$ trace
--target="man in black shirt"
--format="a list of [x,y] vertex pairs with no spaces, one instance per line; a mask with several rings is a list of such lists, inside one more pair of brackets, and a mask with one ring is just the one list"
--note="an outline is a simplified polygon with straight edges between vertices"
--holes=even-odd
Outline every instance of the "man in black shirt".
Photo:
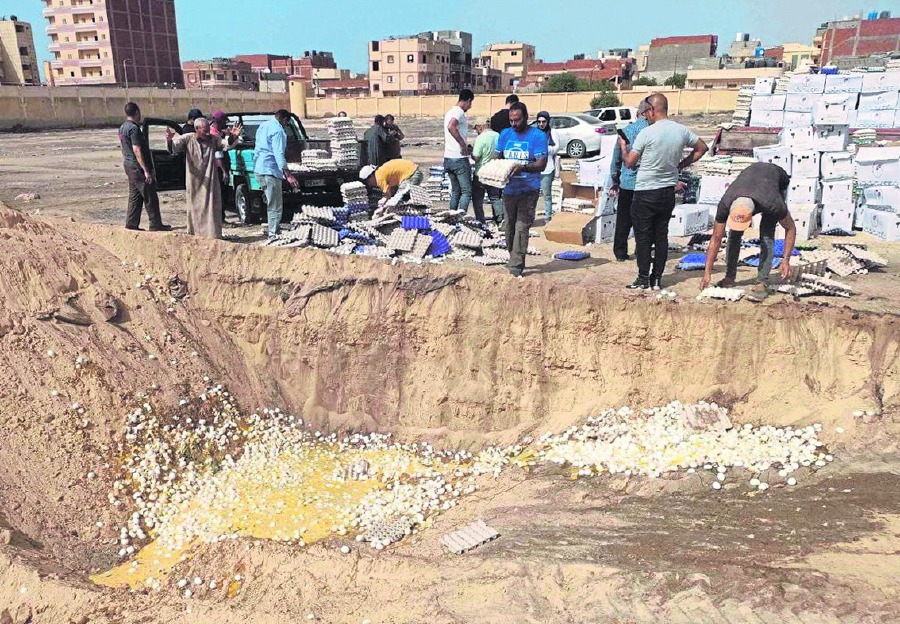
[[511,127],[509,116],[509,110],[512,104],[520,102],[518,96],[514,94],[510,94],[505,101],[505,107],[497,112],[491,117],[490,124],[491,129],[499,134],[504,130]]
[[364,139],[367,143],[368,164],[377,168],[387,162],[388,140],[388,135],[384,127],[385,119],[381,114],[375,116],[373,124],[364,134]]
[[131,230],[139,230],[142,206],[146,210],[151,231],[170,231],[172,227],[162,223],[157,192],[151,169],[151,158],[148,143],[139,125],[142,119],[141,111],[136,103],[130,102],[125,106],[126,122],[120,127],[119,136],[123,159],[123,164],[129,183],[129,198],[125,228]]
[[726,254],[726,276],[716,284],[721,287],[732,287],[735,282],[743,233],[749,228],[753,215],[761,213],[760,238],[760,261],[756,286],[748,297],[759,302],[767,296],[769,276],[773,262],[774,240],[776,225],[780,223],[785,230],[784,254],[780,266],[781,279],[787,279],[790,275],[790,259],[796,239],[796,226],[785,202],[785,195],[790,179],[786,172],[778,166],[770,163],[754,163],[738,175],[719,202],[712,236],[707,253],[705,271],[700,288],[705,289],[710,283],[713,266],[726,231],[726,225],[729,230],[728,244]]

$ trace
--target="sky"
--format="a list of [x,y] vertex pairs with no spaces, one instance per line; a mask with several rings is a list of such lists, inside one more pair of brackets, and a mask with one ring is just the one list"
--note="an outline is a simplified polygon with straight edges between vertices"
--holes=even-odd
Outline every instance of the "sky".
[[[365,73],[369,40],[412,34],[428,30],[462,30],[472,33],[475,52],[488,43],[515,40],[535,44],[537,57],[546,61],[562,61],[582,52],[593,58],[600,49],[636,47],[662,36],[715,34],[719,36],[719,55],[725,52],[737,32],[748,32],[768,47],[788,42],[811,43],[816,28],[826,20],[888,8],[894,0],[881,0],[881,5],[869,6],[843,0],[656,0],[607,2],[515,0],[505,3],[494,0],[406,0],[371,2],[340,0],[315,1],[297,0],[175,0],[181,61],[255,53],[290,54],[300,56],[307,50],[332,51],[339,67]],[[39,61],[50,60],[41,0],[7,0],[0,11],[16,14],[20,20],[32,22]]]

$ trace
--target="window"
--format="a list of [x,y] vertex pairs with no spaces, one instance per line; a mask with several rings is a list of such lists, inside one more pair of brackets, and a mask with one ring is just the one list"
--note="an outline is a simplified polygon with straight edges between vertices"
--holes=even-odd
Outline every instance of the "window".
[[379,92],[380,90],[380,86],[378,83],[374,83],[376,84],[373,84],[373,91],[375,92]]
[[225,75],[222,73],[217,73],[216,76],[216,80],[223,81],[225,80]]
[[392,55],[388,55],[386,61],[388,64],[392,64],[396,61],[394,61],[394,56]]
[[408,54],[407,57],[407,62],[410,63],[414,63],[415,59],[415,58],[414,54]]
[[29,54],[28,48],[26,47],[20,47],[19,50],[20,55],[24,56],[28,56]]
[[388,83],[392,83],[394,82],[393,78],[395,78],[391,75],[388,75],[386,81]]
[[372,41],[371,44],[371,51],[376,52],[380,51],[379,50],[379,41]]
[[601,121],[616,121],[616,114],[614,109],[610,109],[602,111],[598,118]]
[[512,51],[511,54],[511,56],[518,56],[518,51]]
[[621,108],[623,109],[619,109],[620,117],[621,120],[629,120],[632,118],[630,109],[626,108]]
[[373,61],[372,64],[372,71],[380,71],[380,62],[378,61]]
[[426,64],[427,62],[427,55],[423,54],[422,57],[422,64]]
[[552,117],[551,122],[551,127],[555,129],[561,129],[570,128],[578,125],[578,122],[574,119],[567,117]]

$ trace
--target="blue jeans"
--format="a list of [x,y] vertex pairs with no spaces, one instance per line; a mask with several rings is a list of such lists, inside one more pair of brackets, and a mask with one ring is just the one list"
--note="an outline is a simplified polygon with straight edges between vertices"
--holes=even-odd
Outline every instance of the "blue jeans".
[[445,158],[443,162],[443,166],[449,177],[451,185],[451,190],[449,207],[450,211],[459,209],[467,212],[472,198],[472,169],[471,164],[468,158],[463,158],[453,159]]
[[553,210],[552,209],[553,204],[552,199],[552,186],[555,176],[555,171],[553,172],[541,174],[541,192],[544,198],[545,220],[549,221],[551,219]]
[[283,179],[275,176],[256,174],[256,178],[259,185],[265,196],[267,208],[267,231],[269,239],[275,237],[278,233],[279,227],[283,213],[283,197],[282,193],[283,183]]
[[[760,229],[760,260],[757,278],[757,283],[768,284],[774,260],[774,238],[778,220],[767,213],[763,213]],[[736,279],[743,232],[731,230],[728,234],[726,257],[726,277]]]

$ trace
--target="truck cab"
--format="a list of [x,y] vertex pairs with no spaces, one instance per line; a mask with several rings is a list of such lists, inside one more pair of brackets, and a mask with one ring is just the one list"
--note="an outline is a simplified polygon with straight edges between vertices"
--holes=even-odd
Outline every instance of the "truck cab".
[[[223,205],[236,211],[242,223],[251,224],[264,221],[266,216],[265,198],[254,176],[256,132],[262,124],[274,118],[274,113],[260,112],[228,113],[228,126],[243,125],[242,142],[226,153],[227,169],[227,185],[223,194]],[[340,190],[341,185],[358,179],[359,168],[332,171],[293,172],[300,185],[295,189],[284,183],[284,210],[282,220],[286,222],[291,220],[295,211],[302,205],[329,206],[341,206],[343,202]],[[148,118],[143,121],[143,131],[150,145],[153,174],[159,191],[185,190],[186,185],[185,158],[183,154],[169,154],[165,140],[165,128],[171,128],[181,135],[183,129],[176,121]],[[301,163],[301,152],[308,149],[330,150],[330,141],[326,139],[314,139],[309,137],[299,117],[293,114],[287,128],[286,159],[288,163]],[[365,164],[366,151],[364,142],[360,141],[360,167]]]

